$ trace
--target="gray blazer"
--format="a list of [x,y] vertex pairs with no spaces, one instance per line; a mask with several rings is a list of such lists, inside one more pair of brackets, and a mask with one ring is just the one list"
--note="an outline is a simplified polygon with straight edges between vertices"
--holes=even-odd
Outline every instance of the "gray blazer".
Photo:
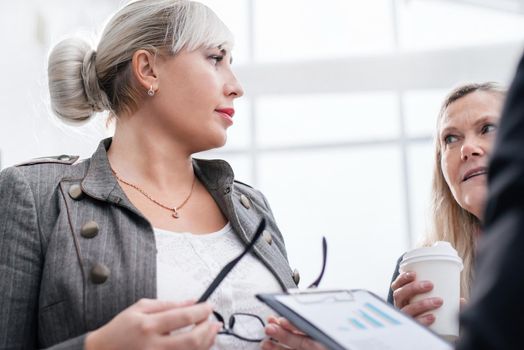
[[[112,139],[105,139],[90,159],[76,163],[78,157],[62,156],[54,158],[43,158],[3,170],[0,177],[0,349],[28,349],[53,347],[52,349],[82,349],[86,333],[107,323],[117,314],[140,299],[156,297],[156,247],[152,226],[127,198],[111,172],[106,152]],[[255,254],[275,276],[283,288],[296,287],[297,276],[289,268],[283,239],[264,196],[258,191],[235,180],[231,168],[224,160],[194,160],[195,173],[210,193],[241,239],[247,243],[262,217],[267,219],[265,238],[258,241],[254,249]]]

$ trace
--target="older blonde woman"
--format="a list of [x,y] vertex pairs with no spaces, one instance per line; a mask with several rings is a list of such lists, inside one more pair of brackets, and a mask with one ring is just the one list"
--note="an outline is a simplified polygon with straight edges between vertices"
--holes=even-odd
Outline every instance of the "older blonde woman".
[[[430,234],[426,237],[422,245],[429,245],[440,240],[449,241],[457,250],[464,262],[464,268],[461,278],[461,297],[467,299],[469,295],[476,241],[480,231],[487,191],[486,179],[488,158],[491,152],[506,92],[494,83],[465,84],[454,89],[443,102],[437,121],[437,134],[435,144],[435,160],[433,182],[433,227]],[[426,293],[433,288],[431,281],[415,281],[416,276],[412,273],[399,274],[399,267],[397,263],[388,300],[425,325],[430,325],[435,319],[431,313],[420,316],[443,305],[441,298],[426,298],[417,302],[410,302],[415,295]],[[297,329],[284,318],[271,318],[265,332],[272,338],[263,342],[262,346],[263,350],[281,350],[285,349],[320,350],[325,348]]]
[[[438,118],[435,145],[435,158],[432,191],[432,227],[429,234],[424,239],[422,245],[430,245],[437,241],[448,241],[454,246],[464,263],[464,267],[461,277],[461,296],[463,302],[469,298],[476,242],[481,229],[487,193],[487,169],[489,157],[493,146],[506,92],[494,83],[465,84],[454,89],[443,102]],[[434,323],[435,317],[430,311],[439,308],[442,304],[442,298],[425,298],[416,302],[410,302],[414,296],[428,292],[433,288],[432,281],[415,281],[416,276],[413,272],[399,273],[399,267],[397,263],[390,290],[388,301],[423,324],[428,325]]]

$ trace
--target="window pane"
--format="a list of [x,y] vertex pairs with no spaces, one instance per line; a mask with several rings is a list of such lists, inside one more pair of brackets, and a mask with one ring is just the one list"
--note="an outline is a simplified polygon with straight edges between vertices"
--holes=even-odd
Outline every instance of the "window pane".
[[257,134],[261,145],[272,146],[303,144],[328,143],[392,137],[397,137],[399,133],[398,112],[398,101],[394,93],[368,93],[362,94],[298,95],[293,95],[264,97],[257,100]]
[[386,294],[396,260],[406,247],[406,229],[401,186],[400,153],[396,147],[376,147],[367,149],[350,149],[320,152],[267,154],[260,157],[260,187],[268,197],[286,242],[291,266],[298,268],[301,274],[301,286],[305,287],[314,280],[320,271],[321,259],[321,236],[326,236],[329,248],[327,268],[321,287],[368,288],[382,296]]
[[255,0],[255,56],[257,61],[307,60],[324,57],[343,56],[356,53],[383,52],[389,50],[393,47],[393,35],[391,13],[391,0],[360,1],[356,0],[325,0],[321,2],[317,0]]
[[250,185],[254,185],[252,177],[252,159],[247,155],[225,155],[222,157],[220,157],[228,162],[231,166],[234,172],[236,180],[243,182]]
[[408,159],[411,212],[411,225],[413,234],[412,241],[414,245],[418,243],[429,227],[430,203],[431,186],[434,162],[434,147],[432,142],[411,144],[408,148]]
[[249,60],[249,41],[250,43],[248,25],[248,0],[237,0],[233,1],[229,0],[199,0],[212,9],[233,33],[235,38],[235,46],[233,51],[234,63],[244,63]]
[[75,36],[79,36],[88,40],[95,39],[95,34],[101,34],[103,27],[106,22],[121,6],[122,2],[118,0],[96,0],[89,2],[84,1],[80,2],[74,2],[63,0],[39,0],[37,4],[33,4],[33,17],[29,19],[35,28],[33,34],[45,45],[51,47],[64,37]]
[[[84,126],[71,128],[56,120],[49,107],[49,97],[47,89],[47,61],[48,49],[66,34],[73,35],[78,32],[79,28],[88,29],[92,34],[103,22],[104,18],[117,7],[116,0],[112,4],[101,0],[81,5],[63,0],[43,1],[32,2],[20,1],[2,3],[3,9],[0,13],[0,27],[5,32],[12,32],[16,35],[7,35],[4,43],[8,51],[17,54],[1,56],[0,63],[6,81],[11,82],[0,87],[0,147],[2,151],[2,167],[9,166],[35,157],[65,154],[79,155],[83,158],[90,156],[100,140],[109,134],[104,125],[104,118],[97,117]],[[25,67],[23,70],[13,70],[15,66]],[[23,16],[12,16],[15,13],[27,14]]]
[[511,41],[521,41],[524,37],[524,22],[521,14],[498,11],[483,7],[464,4],[456,4],[450,1],[403,1],[399,11],[400,27],[400,43],[402,47],[413,49],[422,49],[452,47],[499,43]]
[[408,91],[403,95],[405,119],[406,131],[408,136],[434,136],[436,129],[436,123],[441,104],[449,90],[420,90],[418,91]]

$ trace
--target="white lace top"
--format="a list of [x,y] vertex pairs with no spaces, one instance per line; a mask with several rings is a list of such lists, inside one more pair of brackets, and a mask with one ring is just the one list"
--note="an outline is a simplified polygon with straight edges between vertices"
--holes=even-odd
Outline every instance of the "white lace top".
[[[154,228],[157,250],[157,293],[158,299],[184,300],[191,299],[198,299],[223,267],[231,260],[243,251],[244,246],[228,222],[225,227],[218,232],[197,235],[189,233],[177,233]],[[248,254],[236,265],[211,296],[209,301],[218,312],[227,320],[232,313],[241,312],[259,315],[266,322],[268,316],[275,313],[254,297],[256,293],[281,291],[281,287],[277,280],[261,261],[252,254]],[[213,349],[259,349],[259,344],[245,342],[228,335],[218,335]]]

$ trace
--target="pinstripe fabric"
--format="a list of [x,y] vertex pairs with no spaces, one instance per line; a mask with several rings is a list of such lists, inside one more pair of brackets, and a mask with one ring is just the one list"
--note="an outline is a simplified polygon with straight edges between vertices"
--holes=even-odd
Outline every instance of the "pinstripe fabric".
[[[5,169],[0,175],[0,349],[28,349],[52,347],[52,349],[82,349],[85,333],[105,324],[121,311],[142,298],[154,298],[156,294],[156,250],[152,226],[129,201],[111,173],[106,152],[112,140],[108,139],[103,141],[91,159],[72,165],[47,160]],[[260,240],[255,247],[255,253],[274,274],[284,288],[296,287],[287,260],[283,239],[265,199],[260,192],[234,180],[231,168],[225,161],[194,160],[195,173],[209,191],[241,239],[247,242],[261,218],[265,217],[273,237],[273,245]],[[96,263],[102,263],[111,270],[107,281],[101,284],[92,283],[89,272]],[[80,235],[80,228],[91,219],[99,224],[99,234],[90,240]],[[67,193],[72,184],[80,184],[85,195],[76,201]],[[240,205],[240,195],[248,196],[252,204],[249,210]]]

